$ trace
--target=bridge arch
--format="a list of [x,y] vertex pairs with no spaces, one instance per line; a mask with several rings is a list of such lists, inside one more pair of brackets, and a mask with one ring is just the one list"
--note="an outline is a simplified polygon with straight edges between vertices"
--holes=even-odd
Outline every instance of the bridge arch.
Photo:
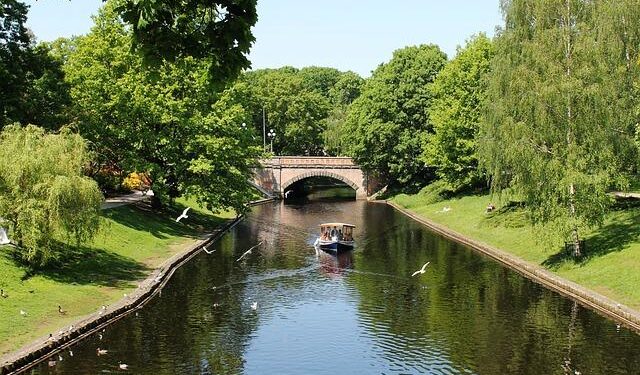
[[352,188],[357,192],[360,187],[356,182],[352,181],[347,177],[330,171],[320,170],[311,170],[300,174],[291,178],[283,183],[281,188],[283,192],[289,187],[293,184],[304,179],[314,177],[327,177],[335,179],[340,181],[346,184]]

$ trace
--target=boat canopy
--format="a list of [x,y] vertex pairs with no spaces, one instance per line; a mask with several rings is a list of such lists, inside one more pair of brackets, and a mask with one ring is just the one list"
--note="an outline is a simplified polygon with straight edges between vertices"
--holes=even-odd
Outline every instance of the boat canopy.
[[339,223],[335,222],[337,223],[326,223],[320,224],[320,227],[346,227],[355,228],[355,225],[344,223]]

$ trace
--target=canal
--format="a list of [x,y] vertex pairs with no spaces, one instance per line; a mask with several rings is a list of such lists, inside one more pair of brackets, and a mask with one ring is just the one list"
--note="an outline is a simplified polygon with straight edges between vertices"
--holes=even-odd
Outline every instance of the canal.
[[[564,374],[632,374],[640,372],[640,336],[540,286],[465,247],[442,238],[385,205],[351,201],[318,201],[295,204],[274,203],[255,207],[248,217],[213,245],[214,254],[201,253],[177,271],[160,295],[136,314],[132,314],[90,338],[64,352],[55,367],[48,368],[46,363],[31,372],[35,374],[93,374],[119,372],[119,363],[126,363],[131,374]],[[312,248],[319,226],[324,220],[355,223],[357,250],[335,256]],[[428,272],[416,278],[410,275],[429,260]],[[237,261],[242,253],[260,243],[250,254]],[[98,357],[97,348],[109,350]]]

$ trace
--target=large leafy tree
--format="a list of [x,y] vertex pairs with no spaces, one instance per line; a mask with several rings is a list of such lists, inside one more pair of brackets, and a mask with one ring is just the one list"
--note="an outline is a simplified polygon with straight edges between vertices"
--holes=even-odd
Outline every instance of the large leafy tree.
[[627,3],[625,7],[609,1],[563,0],[538,1],[532,0],[512,0],[503,2],[506,25],[495,43],[496,55],[488,88],[487,115],[482,128],[483,135],[481,153],[485,166],[492,177],[492,186],[497,192],[509,188],[525,200],[533,221],[546,229],[545,233],[558,233],[573,243],[576,255],[581,254],[580,235],[582,229],[600,223],[611,199],[606,193],[608,189],[621,183],[619,177],[630,157],[634,121],[630,117],[629,83],[637,76],[638,40],[636,26],[639,22],[637,4]]
[[64,80],[64,75],[62,69],[62,60],[51,53],[51,48],[49,44],[42,44],[35,46],[25,25],[28,7],[22,3],[14,0],[7,0],[0,4],[0,127],[13,122],[19,122],[23,124],[37,124],[49,129],[57,129],[68,121],[66,110],[70,101],[69,90]]
[[254,108],[255,118],[254,128],[262,129],[262,107],[265,111],[268,129],[273,129],[276,135],[273,141],[273,152],[282,155],[317,155],[322,154],[323,146],[322,134],[325,128],[325,120],[330,109],[329,101],[321,93],[310,87],[308,81],[295,68],[284,67],[279,69],[266,69],[248,73],[245,78],[247,82],[252,88],[257,101],[258,108]]
[[431,176],[429,170],[420,157],[422,150],[422,137],[433,130],[428,110],[434,97],[428,87],[446,63],[446,56],[436,45],[419,45],[405,48],[395,51],[391,60],[379,66],[365,84],[359,97],[351,104],[347,122],[349,152],[364,169],[379,174],[383,179],[392,184],[396,183],[407,186],[420,184]]
[[65,129],[58,134],[48,134],[41,128],[33,126],[22,127],[18,125],[9,125],[0,134],[0,158],[3,162],[3,167],[0,171],[0,216],[10,224],[10,236],[17,245],[15,252],[18,258],[34,266],[44,265],[61,254],[59,241],[71,240],[78,245],[91,239],[98,232],[100,205],[103,198],[96,183],[83,175],[83,170],[89,159],[87,144],[83,138]]
[[208,78],[212,84],[223,84],[236,77],[242,70],[250,67],[250,63],[246,56],[254,40],[250,29],[257,21],[256,0],[166,0],[162,1],[152,0],[112,0],[116,6],[116,10],[125,22],[132,26],[133,42],[132,46],[142,52],[146,62],[161,63],[165,60],[177,60],[187,57],[206,59],[210,74]]
[[450,189],[455,190],[475,185],[482,181],[482,175],[478,170],[476,151],[476,142],[483,105],[486,93],[486,77],[489,71],[492,54],[492,43],[485,35],[481,34],[468,41],[466,47],[459,49],[455,58],[447,64],[434,81],[431,87],[434,97],[429,112],[433,127],[433,134],[428,135],[423,157],[428,165],[436,166],[438,176],[448,184]]
[[350,139],[346,126],[346,120],[348,111],[348,107],[360,94],[361,89],[364,83],[364,79],[354,72],[349,71],[342,74],[329,91],[329,98],[332,107],[326,121],[326,127],[323,138],[325,151],[330,155],[343,155],[346,153],[347,145]]
[[[193,193],[212,210],[229,206],[241,211],[250,187],[246,183],[250,167],[257,156],[258,151],[235,139],[240,136],[242,115],[233,114],[225,117],[220,110],[211,110],[216,98],[210,89],[208,77],[208,61],[191,57],[184,57],[171,62],[166,61],[156,68],[147,66],[139,55],[131,52],[132,32],[120,22],[112,5],[108,2],[95,19],[95,25],[88,35],[78,39],[65,67],[74,101],[74,112],[80,132],[91,140],[102,163],[117,164],[124,169],[149,172],[153,180],[153,189],[162,198],[172,198],[187,193]],[[214,183],[216,191],[204,185]]]
[[31,41],[25,25],[28,7],[24,4],[15,0],[8,0],[0,2],[0,130],[3,125],[16,120],[21,109],[27,85],[27,64],[31,53],[30,49]]
[[342,77],[343,73],[336,68],[312,66],[310,67],[305,67],[300,69],[298,73],[302,79],[305,87],[312,91],[315,91],[330,100],[330,91]]

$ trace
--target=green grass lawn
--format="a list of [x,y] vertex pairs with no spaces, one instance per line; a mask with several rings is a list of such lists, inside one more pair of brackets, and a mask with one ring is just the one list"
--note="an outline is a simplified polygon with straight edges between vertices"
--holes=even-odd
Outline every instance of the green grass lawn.
[[[559,275],[600,293],[635,309],[640,309],[640,227],[640,207],[636,206],[619,207],[608,214],[603,226],[586,234],[587,251],[584,257],[578,260],[566,255],[561,247],[551,248],[541,241],[542,236],[529,225],[524,211],[516,207],[500,207],[492,214],[485,213],[486,206],[492,201],[490,195],[468,195],[435,202],[431,194],[401,195],[394,196],[391,200],[425,218],[450,228],[460,233],[515,255],[532,263],[544,266]],[[443,212],[443,207],[450,207],[451,211]]]
[[[136,288],[137,282],[144,278],[164,261],[194,242],[204,232],[214,229],[236,215],[232,212],[224,212],[215,215],[206,209],[198,208],[194,201],[177,200],[175,205],[162,213],[151,212],[132,206],[124,206],[103,211],[104,220],[100,232],[92,243],[74,250],[48,268],[31,274],[12,259],[9,246],[0,247],[0,286],[9,296],[0,300],[0,356],[12,351],[39,337],[56,332],[81,317],[96,311],[103,305],[108,305],[121,299],[124,293]],[[174,218],[187,206],[193,207],[189,213],[189,218],[177,223]],[[66,311],[66,315],[58,314],[58,304]],[[19,310],[24,310],[28,316],[22,317]]]

